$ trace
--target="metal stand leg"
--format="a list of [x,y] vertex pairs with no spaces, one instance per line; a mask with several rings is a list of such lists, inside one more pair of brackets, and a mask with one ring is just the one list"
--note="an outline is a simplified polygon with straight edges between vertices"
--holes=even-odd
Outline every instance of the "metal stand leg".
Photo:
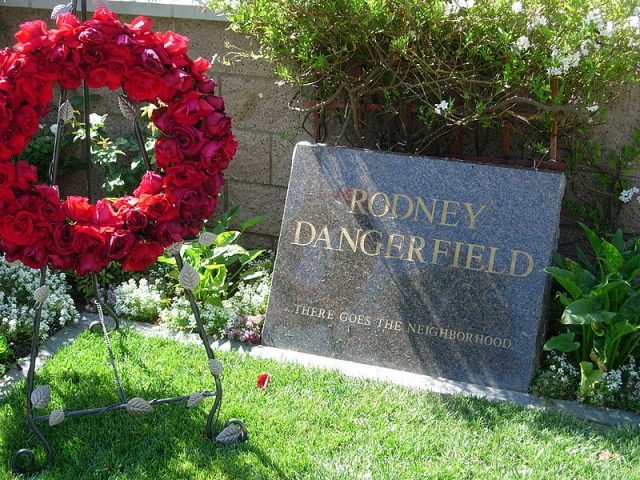
[[[39,332],[41,320],[42,307],[42,303],[37,303],[34,316],[30,362],[27,378],[26,393],[27,415],[27,421],[30,428],[37,439],[42,445],[45,451],[46,457],[46,461],[43,465],[38,465],[33,451],[28,449],[20,449],[13,455],[12,462],[12,469],[16,474],[34,473],[50,465],[53,460],[53,451],[48,441],[42,432],[38,428],[34,420],[32,396],[34,389],[35,366],[38,353],[39,343]],[[40,272],[40,288],[45,286],[47,271],[46,267],[43,267]]]
[[[198,332],[207,354],[209,361],[209,368],[214,378],[216,389],[216,397],[207,419],[206,428],[207,437],[213,440],[213,421],[218,415],[222,400],[222,387],[221,376],[223,368],[221,362],[215,359],[214,353],[208,340],[198,306],[193,295],[193,291],[183,285],[186,297],[188,299],[196,321]],[[216,442],[223,444],[231,444],[246,441],[248,437],[246,426],[241,420],[236,419],[232,419],[225,423],[223,430],[215,439]],[[184,263],[179,251],[174,250],[173,253],[179,271],[183,271]]]

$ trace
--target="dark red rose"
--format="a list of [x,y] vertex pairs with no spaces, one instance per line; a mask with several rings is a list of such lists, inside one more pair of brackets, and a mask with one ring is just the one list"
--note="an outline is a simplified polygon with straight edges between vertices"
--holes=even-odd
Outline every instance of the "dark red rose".
[[105,244],[105,239],[102,233],[98,227],[91,225],[78,225],[80,224],[74,226],[75,231],[75,235],[73,239],[72,246],[73,251],[77,253],[81,253],[91,249],[99,248]]
[[76,232],[75,228],[71,225],[62,223],[64,224],[56,224],[53,231],[53,242],[56,251],[60,254],[69,256],[69,254],[73,248],[73,243]]
[[11,214],[18,210],[19,206],[17,205],[17,201],[15,195],[11,189],[4,189],[0,188],[0,211],[4,214]]
[[13,125],[0,130],[0,149],[7,152],[8,156],[7,159],[14,155],[20,154],[25,148],[27,141],[26,137],[17,133]]
[[156,195],[142,195],[140,198],[140,209],[150,218],[159,222],[171,220],[177,217],[178,213],[177,209],[172,205],[172,201],[167,194],[158,194]]
[[128,70],[124,85],[124,89],[132,101],[136,103],[144,101],[151,101],[163,96],[165,88],[162,78],[139,67]]
[[77,17],[71,13],[63,13],[57,17],[56,21],[56,25],[59,31],[68,31],[73,32],[80,24],[80,23]]
[[223,98],[211,95],[205,97],[207,102],[217,111],[222,112],[225,110],[225,104]]
[[187,155],[196,155],[203,146],[203,136],[200,130],[193,127],[180,125],[174,125],[171,130],[172,136],[180,149]]
[[102,46],[99,46],[91,44],[82,44],[79,50],[82,63],[91,66],[97,65],[103,62],[104,58]]
[[164,247],[167,247],[177,242],[181,241],[184,237],[184,229],[178,221],[174,220],[167,222],[161,222],[154,226],[150,233],[153,238]]
[[111,45],[106,45],[103,50],[103,60],[89,71],[86,78],[87,84],[90,88],[99,88],[106,86],[112,90],[120,88],[123,78],[133,61],[132,57],[128,50],[119,46]]
[[16,163],[16,184],[18,188],[23,189],[28,189],[31,184],[35,183],[38,179],[37,168],[26,161],[22,160]]
[[26,266],[35,269],[39,269],[46,265],[48,260],[47,248],[48,246],[46,242],[40,242],[35,244],[24,247],[22,251],[22,263]]
[[224,177],[222,172],[219,172],[218,174],[208,177],[202,185],[206,192],[216,198],[225,182]]
[[177,144],[173,139],[161,136],[156,140],[155,149],[155,154],[157,166],[164,169],[171,165],[181,162],[183,160],[184,156]]
[[59,202],[57,205],[49,202],[42,201],[37,210],[38,215],[44,220],[46,225],[50,226],[58,222],[64,222],[65,216],[61,209],[61,205]]
[[15,166],[10,162],[4,161],[0,161],[0,191],[8,190],[15,185]]
[[156,75],[162,76],[166,69],[157,53],[152,49],[147,48],[142,52],[141,56],[142,64],[147,71]]
[[96,213],[95,223],[99,226],[120,227],[123,225],[123,221],[116,216],[116,213],[111,202],[105,199],[97,201],[95,209]]
[[109,238],[108,245],[108,254],[111,259],[116,260],[123,260],[131,251],[136,241],[136,236],[131,231],[123,230],[118,230]]
[[134,231],[140,231],[147,227],[149,222],[149,218],[141,209],[137,208],[130,208],[126,213],[125,217],[127,226],[129,230]]
[[227,135],[231,128],[231,122],[229,118],[224,113],[218,112],[213,112],[204,119],[203,126],[203,130],[209,137],[214,138]]
[[14,121],[19,133],[27,137],[34,135],[38,130],[38,116],[33,108],[26,105],[14,112]]
[[96,217],[96,209],[94,205],[91,205],[86,197],[74,196],[69,196],[63,203],[62,209],[64,214],[73,221],[90,223],[93,222]]
[[193,75],[199,80],[204,80],[204,74],[209,68],[210,70],[211,65],[209,61],[201,57],[200,57],[192,62],[190,70]]
[[38,195],[41,198],[45,201],[55,205],[61,205],[58,188],[54,186],[49,186],[40,184],[38,185],[34,185],[34,190]]
[[163,79],[167,87],[174,89],[181,92],[185,92],[190,90],[193,85],[193,77],[183,70],[181,69],[172,69],[164,75]]
[[77,260],[75,256],[69,255],[65,253],[60,253],[56,251],[50,251],[48,255],[50,264],[52,268],[59,270],[67,271],[75,269]]
[[160,35],[164,43],[164,47],[167,52],[171,55],[183,55],[187,53],[189,38],[170,31],[168,31]]
[[173,187],[181,187],[188,186],[196,189],[205,179],[205,175],[198,169],[190,165],[179,165],[181,166],[171,167],[166,170],[167,175],[165,177],[164,181],[165,185]]
[[141,271],[146,269],[154,263],[164,250],[162,246],[155,242],[138,241],[123,264],[123,269],[126,271]]
[[50,103],[53,97],[53,84],[56,78],[55,73],[42,71],[39,71],[25,76],[21,76],[16,81],[16,91],[18,99],[27,101],[31,106],[38,105],[46,105]]
[[79,255],[78,261],[75,269],[77,276],[83,276],[91,272],[97,273],[104,269],[109,262],[106,252],[106,248],[100,247],[85,251]]
[[212,79],[205,79],[197,82],[197,89],[203,93],[212,94],[214,91],[216,86],[216,82]]
[[195,125],[202,117],[206,116],[215,111],[215,109],[207,100],[205,96],[198,92],[194,91],[193,90],[173,101],[168,110],[169,115],[173,118],[175,122],[184,125]]
[[92,44],[96,45],[104,44],[106,40],[104,33],[100,29],[93,27],[84,28],[78,36],[78,39],[83,43]]
[[20,245],[30,245],[36,242],[37,239],[34,235],[34,225],[37,221],[37,217],[31,213],[23,210],[14,215],[7,215],[3,217],[0,217],[0,237],[5,240]]
[[160,193],[162,189],[163,185],[163,177],[159,174],[151,171],[147,171],[144,175],[142,179],[139,187],[134,190],[134,196],[139,197],[144,194],[154,195]]

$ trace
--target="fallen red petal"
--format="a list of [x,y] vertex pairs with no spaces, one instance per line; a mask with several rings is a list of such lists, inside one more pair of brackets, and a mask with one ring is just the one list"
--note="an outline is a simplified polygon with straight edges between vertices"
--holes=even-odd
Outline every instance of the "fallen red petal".
[[257,388],[261,389],[266,390],[270,380],[270,376],[267,372],[263,374],[259,375],[257,381]]

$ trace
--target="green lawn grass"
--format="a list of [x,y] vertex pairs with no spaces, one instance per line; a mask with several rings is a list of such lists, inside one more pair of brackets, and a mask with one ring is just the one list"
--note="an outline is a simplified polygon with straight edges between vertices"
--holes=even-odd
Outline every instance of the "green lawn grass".
[[[253,358],[233,352],[218,355],[225,366],[223,382],[225,390],[220,421],[233,417],[244,419],[249,427],[250,442],[235,447],[219,447],[204,437],[204,424],[212,399],[192,410],[183,405],[157,406],[152,414],[137,418],[120,411],[99,416],[67,419],[58,427],[43,426],[56,454],[54,466],[35,478],[58,479],[374,479],[383,478],[394,479],[640,479],[640,430],[598,427],[548,411],[524,409],[507,403],[495,404],[476,399],[442,396],[386,384],[348,378],[336,373]],[[130,331],[113,334],[112,341],[129,397],[138,396],[148,399],[177,395],[213,388],[203,348],[165,340],[148,339]],[[86,333],[53,357],[36,376],[38,385],[49,383],[53,388],[51,408],[99,406],[117,401],[117,395],[101,336]],[[23,382],[0,402],[0,478],[14,478],[10,472],[10,458],[18,448],[38,446],[25,428]],[[273,377],[266,393],[256,388],[256,377],[266,371]],[[614,457],[603,461],[596,453],[609,450]]]

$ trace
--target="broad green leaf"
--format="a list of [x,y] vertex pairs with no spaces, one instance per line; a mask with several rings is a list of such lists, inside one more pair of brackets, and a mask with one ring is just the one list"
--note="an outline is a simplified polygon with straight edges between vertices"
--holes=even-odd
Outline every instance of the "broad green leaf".
[[624,239],[623,233],[621,229],[618,229],[613,236],[611,242],[620,252],[624,252],[626,248],[625,244]]
[[248,251],[246,255],[242,255],[240,259],[240,262],[244,265],[253,261],[259,257],[264,251],[265,250],[251,250],[253,251]]
[[243,231],[263,221],[264,220],[264,216],[256,216],[249,218],[239,223],[239,228]]
[[602,371],[595,369],[591,362],[584,361],[580,363],[581,376],[580,389],[582,394],[588,393],[598,381],[600,381],[602,377]]
[[574,341],[575,333],[573,332],[566,332],[568,333],[561,334],[551,338],[544,345],[544,350],[548,351],[551,350],[557,350],[561,352],[571,352],[577,350],[580,346],[580,342]]
[[616,272],[620,270],[624,264],[624,260],[622,255],[618,249],[612,244],[603,240],[601,244],[605,262],[609,271],[612,272]]
[[594,252],[598,257],[602,256],[602,240],[598,238],[595,232],[594,232],[585,225],[581,223],[580,224]]
[[589,271],[592,275],[597,276],[598,272],[596,268],[583,250],[579,247],[577,247],[577,256],[580,263],[585,269]]
[[599,302],[592,299],[579,299],[567,306],[564,311],[561,318],[561,323],[565,324],[580,325],[584,325],[603,321],[602,315],[600,313]]
[[216,247],[223,247],[232,243],[242,234],[237,231],[226,231],[219,234],[216,238],[215,243],[214,243]]
[[553,277],[561,286],[565,288],[574,299],[577,299],[581,297],[582,293],[581,289],[578,286],[575,281],[574,275],[572,272],[556,267],[547,267],[543,270]]

